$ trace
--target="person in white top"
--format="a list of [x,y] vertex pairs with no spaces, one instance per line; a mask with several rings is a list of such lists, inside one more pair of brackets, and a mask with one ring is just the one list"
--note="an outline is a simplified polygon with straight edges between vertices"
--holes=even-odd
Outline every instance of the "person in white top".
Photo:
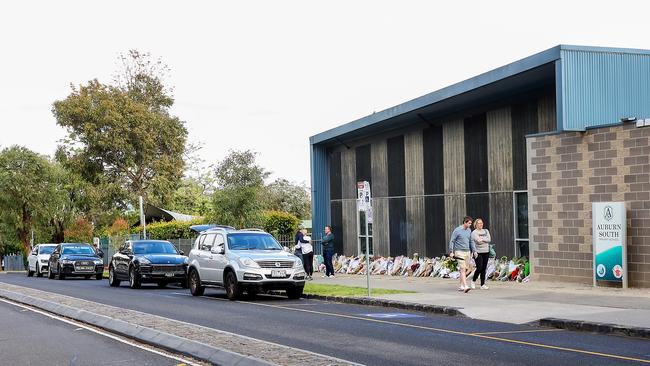
[[477,253],[476,262],[476,267],[471,283],[471,289],[475,288],[475,283],[480,275],[481,283],[481,289],[487,290],[488,286],[485,284],[486,270],[489,257],[489,245],[491,241],[491,236],[489,231],[484,227],[484,223],[481,218],[477,218],[474,222],[474,229],[471,234],[471,237],[475,244]]
[[307,280],[313,280],[313,247],[311,243],[311,237],[307,235],[307,230],[302,228],[301,232],[303,233],[301,240],[298,241],[296,248],[301,250],[304,269],[307,275]]

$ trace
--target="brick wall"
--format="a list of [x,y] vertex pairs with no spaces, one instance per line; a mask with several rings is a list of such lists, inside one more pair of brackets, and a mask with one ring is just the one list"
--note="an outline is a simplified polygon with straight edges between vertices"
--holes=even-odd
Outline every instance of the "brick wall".
[[592,239],[591,202],[608,201],[625,201],[627,209],[627,232],[629,285],[635,287],[650,287],[650,127],[638,128],[632,123],[596,129],[585,132],[571,132],[527,138],[530,244],[531,261],[533,278],[544,280],[592,283]]

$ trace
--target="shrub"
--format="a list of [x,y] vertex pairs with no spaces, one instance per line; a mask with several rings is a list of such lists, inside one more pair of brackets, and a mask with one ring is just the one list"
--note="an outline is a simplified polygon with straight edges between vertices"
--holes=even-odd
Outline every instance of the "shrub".
[[112,225],[107,229],[107,233],[112,236],[113,235],[121,235],[125,234],[129,232],[129,223],[124,219],[120,217],[119,217],[117,218],[116,218]]
[[66,242],[92,243],[93,234],[93,228],[90,222],[83,218],[79,218],[66,229],[64,231],[64,237]]
[[266,211],[263,215],[263,224],[266,231],[275,235],[291,235],[296,232],[300,221],[296,216],[286,212],[278,211]]

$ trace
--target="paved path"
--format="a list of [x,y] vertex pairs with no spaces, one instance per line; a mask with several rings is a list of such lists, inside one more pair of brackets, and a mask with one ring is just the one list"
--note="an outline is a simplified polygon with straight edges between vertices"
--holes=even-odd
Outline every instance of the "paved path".
[[[543,282],[522,283],[489,281],[490,290],[474,290],[466,294],[457,291],[458,280],[435,278],[421,278],[382,276],[372,276],[371,287],[417,291],[415,294],[382,295],[377,297],[410,302],[437,305],[460,307],[463,313],[472,318],[511,323],[522,324],[548,317],[616,324],[630,326],[650,328],[650,289],[636,289],[594,288],[590,286]],[[333,279],[316,276],[314,282],[366,287],[366,277],[361,275],[338,275]]]
[[[430,364],[521,365],[622,365],[650,363],[650,342],[639,339],[583,333],[438,315],[311,300],[294,300],[262,296],[254,301],[231,302],[226,300],[222,291],[208,290],[205,297],[192,298],[187,291],[179,288],[159,289],[154,286],[135,291],[125,287],[110,288],[106,281],[75,280],[57,281],[38,278],[29,278],[18,274],[0,275],[0,284],[9,283],[49,291],[41,296],[53,298],[62,294],[104,304],[102,308],[117,307],[158,316],[152,326],[168,327],[164,319],[181,322],[189,326],[193,324],[210,329],[216,329],[367,365],[421,365]],[[195,326],[196,336],[210,338],[210,334]],[[253,353],[255,349],[243,344],[239,351]],[[123,311],[114,311],[116,316],[123,316]],[[74,297],[64,300],[74,302]]]
[[75,325],[70,324],[0,300],[0,324],[4,330],[0,335],[0,365],[69,365],[73,366],[94,365],[125,365],[160,366],[181,364],[183,360],[177,360],[120,342]]

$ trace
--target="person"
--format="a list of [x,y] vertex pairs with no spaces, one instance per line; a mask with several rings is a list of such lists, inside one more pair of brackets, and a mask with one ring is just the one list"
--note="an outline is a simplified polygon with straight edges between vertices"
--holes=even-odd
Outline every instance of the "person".
[[313,280],[313,247],[311,243],[311,237],[307,235],[307,229],[301,229],[303,235],[301,241],[299,242],[299,246],[302,253],[303,266],[305,271],[307,275],[307,280]]
[[294,255],[303,260],[302,252],[300,246],[303,240],[304,232],[303,234],[302,228],[299,228],[295,236],[294,244],[295,242],[294,251]]
[[103,258],[104,254],[103,250],[101,248],[97,243],[93,243],[93,246],[95,251],[99,257]]
[[322,239],[322,248],[324,260],[324,263],[326,267],[326,274],[322,277],[333,278],[334,276],[334,270],[332,262],[334,251],[334,234],[332,233],[331,226],[327,225],[324,230],[325,235]]
[[475,245],[471,237],[471,231],[470,227],[472,223],[472,218],[468,216],[464,217],[462,225],[459,226],[452,232],[449,244],[450,257],[454,258],[458,261],[458,265],[460,274],[460,286],[458,290],[466,293],[470,291],[471,287],[467,285],[467,278],[471,256],[475,256],[476,250]]
[[490,233],[487,229],[484,228],[484,223],[481,218],[477,218],[474,222],[474,231],[472,231],[471,237],[475,244],[477,254],[476,263],[476,270],[474,273],[470,286],[473,290],[475,287],[475,283],[480,275],[481,285],[480,289],[486,290],[490,288],[485,283],[486,272],[489,255],[491,238]]

